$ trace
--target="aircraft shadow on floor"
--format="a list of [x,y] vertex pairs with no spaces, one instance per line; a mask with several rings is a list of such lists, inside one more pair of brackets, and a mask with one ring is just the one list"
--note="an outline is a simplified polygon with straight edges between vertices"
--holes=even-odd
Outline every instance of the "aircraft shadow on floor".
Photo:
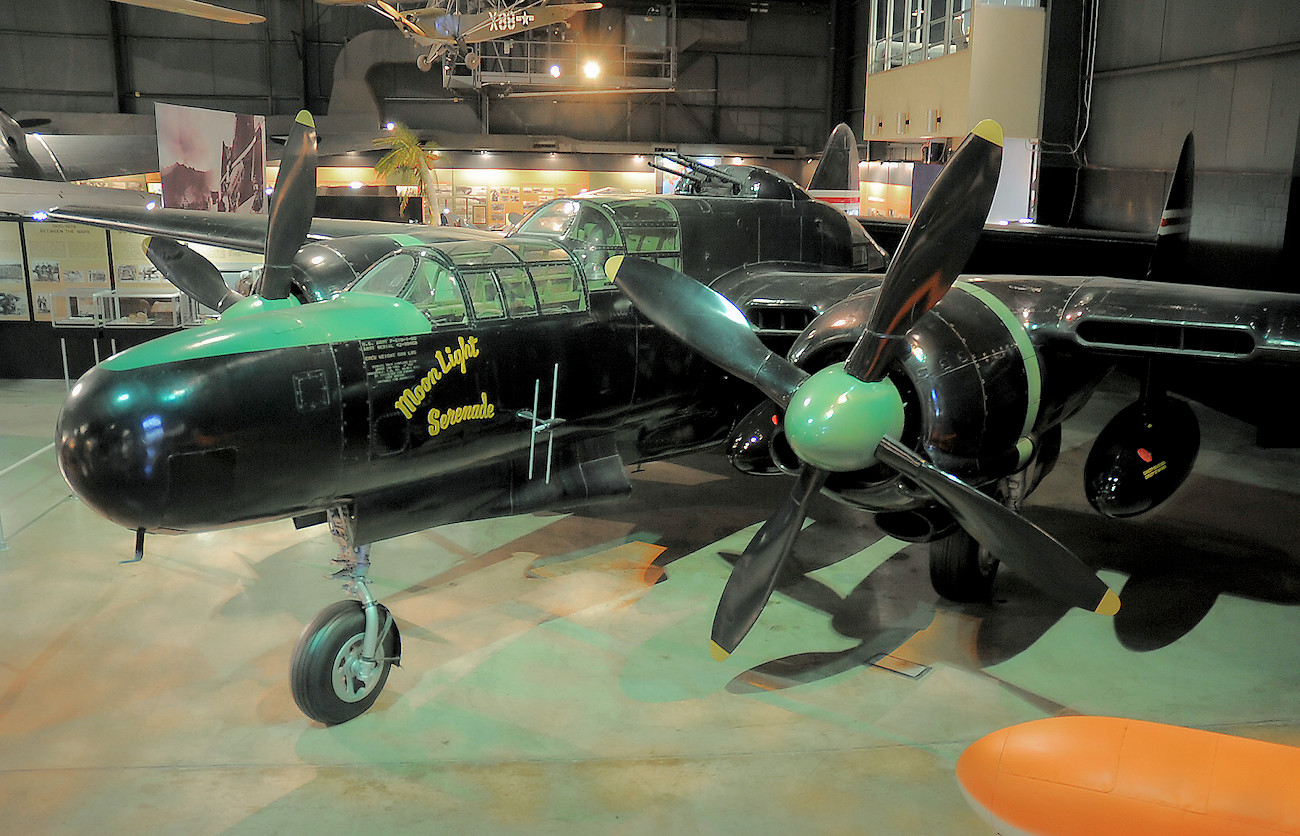
[[[1114,570],[1128,576],[1120,593],[1123,606],[1113,621],[1117,636],[1123,647],[1138,652],[1166,647],[1186,635],[1205,617],[1221,594],[1281,605],[1300,605],[1300,556],[1254,534],[1224,527],[1223,520],[1210,517],[1203,523],[1160,517],[1139,521],[1109,520],[1100,525],[1096,516],[1080,511],[1041,507],[1032,511],[1033,520],[1073,545],[1083,560],[1099,570]],[[1261,490],[1261,508],[1270,508]]]
[[[1199,625],[1222,594],[1277,605],[1300,605],[1300,558],[1281,529],[1258,525],[1263,518],[1289,518],[1273,491],[1227,480],[1197,475],[1189,482],[1180,498],[1158,514],[1131,520],[1104,519],[1088,509],[1028,506],[1026,516],[1069,546],[1093,569],[1119,572],[1127,577],[1120,595],[1124,605],[1113,621],[1117,639],[1126,650],[1145,653],[1172,645]],[[1046,598],[1027,581],[1004,569],[998,579],[991,604],[955,604],[936,597],[928,583],[924,545],[911,545],[872,571],[849,595],[843,596],[806,574],[848,556],[826,546],[835,537],[819,537],[820,524],[807,528],[792,561],[798,567],[786,571],[776,586],[777,593],[828,615],[836,633],[860,641],[856,647],[834,652],[811,651],[765,662],[736,677],[730,689],[737,692],[792,687],[831,677],[889,655],[945,612],[979,620],[971,657],[946,659],[974,670],[1002,663],[1029,648],[1069,611],[1069,607]]]
[[[993,603],[957,604],[940,599],[929,584],[925,544],[911,544],[877,566],[845,596],[810,574],[846,559],[881,536],[867,514],[819,496],[811,508],[812,519],[776,587],[777,594],[829,618],[833,631],[858,643],[840,651],[815,649],[772,659],[738,674],[727,687],[733,693],[779,690],[814,683],[872,664],[938,624],[943,617],[974,622],[972,647],[945,646],[943,661],[974,671],[1005,662],[1032,646],[1069,611],[1005,567],[996,582]],[[1156,514],[1131,520],[1109,520],[1081,508],[1031,505],[1025,515],[1076,551],[1090,567],[1124,574],[1123,608],[1113,621],[1119,643],[1129,651],[1144,652],[1169,646],[1196,628],[1222,594],[1282,605],[1300,604],[1300,557],[1279,546],[1280,535],[1256,535],[1237,513],[1201,513],[1205,504],[1221,508],[1229,496],[1235,507],[1278,509],[1267,490],[1198,475],[1185,488],[1187,498]],[[563,517],[480,555],[449,555],[437,571],[401,586],[391,600],[426,594],[526,550],[540,555],[528,569],[571,563],[579,569],[581,558],[614,543],[642,539],[665,548],[654,564],[665,570],[660,580],[671,580],[672,563],[762,519],[762,510],[788,489],[788,480],[736,478],[721,464],[693,488],[651,481],[639,483],[633,497],[586,509],[583,516]],[[259,575],[276,587],[319,550],[305,543],[259,562]],[[228,605],[242,612],[253,598],[265,599],[254,583]],[[434,630],[403,622],[404,633],[434,641]],[[689,464],[714,464],[702,455]],[[737,554],[722,553],[722,560],[735,561]],[[436,529],[413,537],[437,537]],[[923,666],[934,659],[910,659]]]

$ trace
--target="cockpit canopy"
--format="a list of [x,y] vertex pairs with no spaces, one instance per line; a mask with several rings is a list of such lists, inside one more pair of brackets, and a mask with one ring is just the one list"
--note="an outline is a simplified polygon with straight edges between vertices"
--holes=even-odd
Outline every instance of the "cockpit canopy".
[[546,239],[514,238],[500,241],[462,241],[404,248],[378,261],[353,284],[350,291],[398,297],[414,304],[436,326],[583,311],[587,309],[586,290],[578,264],[567,250]]
[[681,239],[678,213],[672,202],[658,198],[616,198],[607,200],[557,200],[541,206],[520,225],[518,235],[531,234],[556,238],[575,254],[586,272],[589,281],[595,288],[609,284],[603,266],[611,256],[624,254],[658,262],[675,269],[681,269]]

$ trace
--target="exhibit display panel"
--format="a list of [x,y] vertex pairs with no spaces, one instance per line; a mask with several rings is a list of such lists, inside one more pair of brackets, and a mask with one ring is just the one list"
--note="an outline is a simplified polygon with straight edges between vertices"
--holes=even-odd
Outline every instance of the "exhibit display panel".
[[[100,326],[171,299],[179,302],[162,317],[171,328],[196,323],[212,311],[204,311],[162,276],[144,254],[145,235],[115,230],[108,231],[71,223],[35,222],[0,222],[0,321],[49,322],[58,327]],[[260,259],[254,254],[201,245],[191,247],[215,264],[232,287],[242,274],[260,265]],[[127,314],[120,314],[122,302],[131,299],[153,301],[147,306],[126,302]],[[162,321],[150,315],[150,326]],[[101,299],[116,300],[101,304]]]
[[23,231],[27,261],[27,276],[30,284],[34,317],[37,321],[51,321],[54,295],[60,291],[75,289],[87,293],[110,288],[110,267],[106,236],[102,230],[74,224],[50,223],[25,224]]
[[575,196],[583,193],[605,189],[633,195],[649,195],[656,191],[657,182],[655,172],[592,172],[577,170],[472,169],[460,168],[439,170],[439,190],[434,202],[438,206],[468,219],[474,226],[494,230],[503,230],[511,226],[512,220],[521,218],[552,199]]
[[31,315],[30,313],[25,266],[18,223],[0,223],[0,321],[7,320],[28,321]]

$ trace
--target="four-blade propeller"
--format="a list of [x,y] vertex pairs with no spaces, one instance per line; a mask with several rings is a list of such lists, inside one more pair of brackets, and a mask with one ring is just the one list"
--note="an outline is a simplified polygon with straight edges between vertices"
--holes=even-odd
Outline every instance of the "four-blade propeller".
[[[306,240],[314,214],[316,194],[316,135],[314,121],[306,110],[299,112],[286,144],[270,205],[264,251],[264,267],[259,294],[265,300],[283,300],[289,297],[292,287],[293,258]],[[227,286],[218,268],[200,253],[169,238],[154,236],[145,240],[145,254],[166,278],[194,299],[220,313],[245,297]]]
[[737,307],[722,295],[671,268],[633,258],[614,257],[606,271],[644,315],[711,362],[755,386],[785,410],[784,424],[788,443],[804,464],[790,496],[758,532],[736,563],[719,602],[712,633],[714,655],[722,659],[733,651],[759,617],[789,556],[812,497],[819,492],[831,472],[855,471],[879,462],[895,469],[948,509],[974,539],[1048,593],[1070,604],[1110,615],[1118,610],[1119,598],[1074,555],[1040,529],[951,474],[940,471],[897,440],[903,428],[903,403],[897,388],[885,376],[895,351],[913,325],[943,297],[970,256],[991,206],[1000,167],[1002,130],[988,119],[977,126],[944,169],[909,226],[886,273],[870,320],[845,362],[809,374],[764,346]]

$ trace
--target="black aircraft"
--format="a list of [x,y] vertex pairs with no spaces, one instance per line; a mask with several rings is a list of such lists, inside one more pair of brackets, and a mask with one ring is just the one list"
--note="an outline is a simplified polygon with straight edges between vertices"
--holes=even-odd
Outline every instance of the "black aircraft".
[[[960,600],[988,596],[998,559],[1070,605],[1113,614],[1119,599],[1076,556],[1014,512],[1056,461],[1062,423],[1122,356],[1235,362],[1294,358],[1293,300],[1256,293],[1094,278],[957,277],[987,214],[999,170],[1001,130],[983,122],[948,163],[882,276],[880,254],[856,222],[775,172],[752,166],[691,167],[684,196],[563,198],[543,205],[506,238],[444,228],[366,227],[312,221],[315,141],[310,118],[303,113],[288,146],[263,239],[255,219],[127,210],[55,210],[49,217],[153,233],[147,252],[165,276],[222,314],[220,321],[153,340],[107,359],[80,378],[63,409],[57,431],[60,467],[76,494],[102,514],[136,532],[139,557],[146,533],[183,533],[290,517],[299,525],[327,523],[340,546],[340,577],[350,597],[325,609],[304,630],[291,659],[291,691],[305,714],[326,724],[348,721],[372,705],[401,654],[397,627],[367,586],[370,543],[445,523],[564,507],[629,492],[628,465],[726,443],[735,466],[752,474],[797,473],[795,488],[739,559],[717,609],[712,642],[719,653],[731,652],[759,616],[797,536],[809,498],[820,490],[871,512],[889,533],[931,544],[931,575],[939,592]],[[1141,513],[1169,496],[1190,470],[1198,435],[1189,409],[1153,384],[1101,434],[1085,474],[1094,506],[1111,516]],[[215,267],[176,238],[264,251],[266,265],[253,296],[230,292]],[[1175,184],[1191,182],[1189,152]]]

